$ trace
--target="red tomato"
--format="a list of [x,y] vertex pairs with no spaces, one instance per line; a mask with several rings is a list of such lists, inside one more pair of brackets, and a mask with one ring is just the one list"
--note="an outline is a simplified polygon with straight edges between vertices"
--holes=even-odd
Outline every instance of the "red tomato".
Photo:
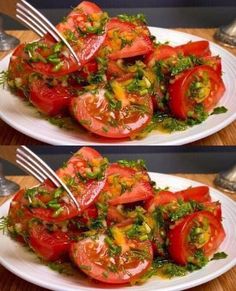
[[127,45],[123,48],[117,51],[113,52],[109,55],[110,59],[114,60],[126,58],[137,57],[135,56],[145,55],[151,52],[153,49],[152,43],[149,36],[144,36],[137,37],[132,43],[131,45]]
[[[58,176],[65,182],[69,179],[74,178],[74,187],[71,188],[72,193],[76,198],[80,207],[80,212],[76,207],[73,202],[68,198],[68,203],[62,202],[60,203],[63,210],[59,215],[55,217],[54,210],[47,208],[32,208],[32,211],[35,217],[51,222],[58,222],[62,221],[67,220],[83,213],[86,209],[90,207],[98,196],[104,187],[105,183],[105,179],[99,180],[95,180],[89,179],[85,182],[81,182],[77,177],[78,173],[83,174],[84,170],[88,167],[91,162],[96,159],[100,160],[102,157],[97,151],[89,147],[83,147],[71,157],[64,167],[60,168],[57,172]],[[48,180],[44,183],[48,186]],[[77,193],[77,186],[79,190]]]
[[[84,29],[86,25],[93,26],[93,22],[91,21],[90,16],[98,15],[98,17],[102,15],[102,10],[95,4],[87,1],[83,1],[66,17],[64,21],[57,25],[57,29],[65,36],[72,47],[76,53],[79,60],[79,63],[75,60],[67,49],[68,48],[63,48],[63,54],[60,55],[60,59],[62,63],[61,69],[55,70],[55,65],[48,62],[33,62],[32,66],[35,71],[41,73],[45,75],[54,76],[62,76],[80,69],[93,57],[105,40],[106,34],[105,30],[103,34],[88,33],[84,36],[80,36],[79,29]],[[43,57],[46,57],[53,54],[53,51],[49,51],[55,43],[50,37],[46,36],[41,42],[45,43],[49,48],[47,55]],[[40,55],[45,54],[44,49],[39,49],[38,52]],[[68,37],[68,32],[70,33]]]
[[205,202],[203,203],[204,207],[205,210],[211,212],[217,219],[222,220],[222,211],[220,202],[216,201],[218,202]]
[[107,220],[110,224],[110,222],[114,222],[119,223],[124,221],[125,220],[125,216],[121,214],[115,206],[109,206],[107,212]]
[[64,257],[68,254],[70,245],[71,243],[70,239],[67,234],[59,230],[55,231],[51,231],[49,232],[43,225],[35,223],[33,223],[30,229],[29,236],[29,244],[32,249],[37,253],[37,255],[47,261],[54,261]]
[[145,208],[149,211],[147,212],[152,212],[154,211],[156,207],[167,204],[173,202],[177,201],[177,199],[175,195],[172,192],[168,191],[159,191],[154,197],[147,201],[146,205],[145,203]]
[[[105,90],[101,89],[96,93],[85,93],[77,98],[73,98],[71,101],[70,107],[72,115],[88,130],[98,135],[113,138],[123,138],[132,136],[143,129],[150,122],[153,112],[151,97],[147,96],[140,96],[136,94],[129,94],[132,96],[127,96],[127,99],[132,98],[135,105],[129,104],[118,110],[109,108],[109,101],[105,98]],[[141,114],[137,109],[137,104],[146,108],[146,112]]]
[[130,191],[128,190],[121,195],[121,196],[114,198],[109,201],[110,205],[116,205],[123,204],[132,203],[140,201],[145,201],[153,197],[154,196],[153,191],[153,189],[149,182],[145,181],[141,181],[139,182],[138,182],[132,187]]
[[221,76],[222,74],[222,69],[221,58],[218,56],[207,56],[202,58],[203,62],[203,64],[207,65],[211,67],[215,70],[217,74]]
[[[145,55],[149,53],[153,50],[153,46],[152,42],[150,38],[150,33],[148,29],[145,25],[140,24],[140,25],[132,23],[127,21],[123,21],[117,18],[112,18],[108,23],[107,27],[108,33],[104,44],[102,50],[105,48],[106,51],[108,47],[112,52],[108,54],[110,59],[114,60],[133,57],[139,56],[141,55]],[[124,41],[125,39],[128,43],[124,45]]]
[[34,80],[30,85],[30,100],[31,102],[38,110],[47,115],[52,116],[63,113],[67,110],[69,103],[73,95],[70,91],[68,87],[63,87],[63,86],[59,84],[53,87],[48,86],[43,80],[37,79],[39,80]]
[[176,49],[168,45],[161,45],[156,48],[155,49],[152,53],[147,56],[146,61],[147,65],[150,67],[151,67],[156,63],[154,62],[162,60],[167,59],[173,57],[173,58],[177,57]]
[[20,44],[15,50],[11,56],[8,71],[8,83],[10,87],[11,88],[21,97],[27,97],[28,99],[28,81],[29,77],[33,72],[33,71],[30,65],[26,62],[25,57],[25,51],[24,53],[25,44]]
[[185,190],[179,191],[174,193],[177,197],[177,199],[181,199],[186,202],[191,200],[196,201],[200,203],[205,202],[210,202],[211,200],[209,189],[209,187],[205,186],[195,186],[197,187],[192,187]]
[[[151,265],[153,257],[151,244],[148,240],[142,242],[134,240],[127,240],[126,245],[129,249],[123,253],[112,257],[109,256],[109,248],[105,241],[105,235],[99,235],[96,239],[86,238],[76,243],[71,244],[70,254],[72,259],[79,268],[85,273],[92,278],[102,282],[114,284],[124,284],[133,281],[143,275]],[[145,251],[146,257],[141,260],[134,256],[132,256],[132,250],[136,250]],[[109,271],[109,268],[115,267],[117,271]]]
[[209,56],[211,55],[210,46],[209,48],[209,43],[210,42],[202,40],[204,41],[200,41],[190,42],[186,44],[178,46],[175,47],[176,52],[184,55],[185,56],[194,55],[198,57],[202,57]]
[[[208,257],[212,255],[218,248],[224,239],[225,235],[225,232],[221,223],[213,214],[207,211],[201,211],[194,213],[187,216],[178,222],[169,230],[168,237],[169,241],[168,250],[170,255],[174,262],[179,264],[184,265],[193,260],[194,254],[197,250],[202,250],[205,256]],[[208,224],[208,229],[204,232],[203,232],[202,236],[205,241],[198,241],[196,237],[195,242],[190,241],[191,237],[190,235],[194,228],[195,227],[201,228],[203,222]]]
[[[225,87],[223,81],[219,75],[210,67],[205,65],[201,65],[186,71],[179,75],[173,80],[171,82],[169,89],[170,99],[169,104],[172,114],[176,117],[182,119],[186,119],[189,117],[196,118],[196,114],[195,109],[196,105],[201,104],[205,111],[209,112],[218,102],[222,96],[225,90]],[[190,90],[197,81],[198,83],[197,79],[200,79],[200,87],[193,92]],[[207,77],[207,84],[204,84],[203,78]],[[202,98],[201,94],[205,94]]]

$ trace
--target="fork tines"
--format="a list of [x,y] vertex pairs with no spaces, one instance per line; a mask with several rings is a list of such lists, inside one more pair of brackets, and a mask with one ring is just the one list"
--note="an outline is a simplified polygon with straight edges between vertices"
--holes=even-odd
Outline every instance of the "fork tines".
[[16,5],[16,16],[22,23],[41,37],[42,37],[47,33],[48,33],[58,42],[61,40],[67,47],[79,65],[80,65],[80,62],[76,54],[73,49],[67,41],[56,28],[45,16],[25,0],[19,0],[19,1]]
[[16,154],[16,161],[19,166],[25,171],[29,174],[33,176],[41,183],[42,183],[47,179],[48,179],[57,187],[63,187],[75,204],[80,211],[80,207],[77,201],[69,189],[64,183],[57,175],[45,162],[29,149],[25,146],[22,146],[17,149]]

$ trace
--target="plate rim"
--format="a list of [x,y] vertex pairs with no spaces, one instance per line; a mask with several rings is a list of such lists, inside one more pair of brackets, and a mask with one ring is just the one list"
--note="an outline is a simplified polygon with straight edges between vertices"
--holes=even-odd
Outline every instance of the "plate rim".
[[[216,278],[220,276],[235,266],[236,266],[236,255],[229,263],[217,270],[208,274],[202,278],[197,278],[189,282],[180,283],[176,282],[175,286],[168,287],[164,287],[158,290],[165,291],[170,291],[185,290],[192,287],[199,286]],[[41,287],[50,289],[51,290],[55,290],[55,284],[50,283],[52,282],[47,283],[41,279],[35,278],[29,274],[21,272],[19,269],[15,268],[12,269],[12,265],[10,264],[0,256],[0,263],[9,271],[24,280]],[[148,173],[152,179],[152,175],[157,177],[153,179],[159,179],[157,178],[164,179],[167,175],[167,177],[181,181],[184,183],[189,183],[194,186],[202,185],[206,185],[206,184],[190,179],[173,175],[174,174],[167,174],[155,172],[148,172]],[[223,197],[228,203],[232,203],[236,206],[236,202],[228,196],[219,190],[208,185],[207,185],[211,191],[215,192],[218,195]],[[116,286],[104,289],[99,288],[95,290],[109,290],[113,291],[122,290],[122,286],[115,289]],[[2,208],[9,207],[12,197],[6,201],[0,206],[0,211]],[[94,287],[81,286],[77,286],[76,290],[87,291],[85,290],[90,290]],[[57,286],[56,290],[61,291],[65,291],[64,287]],[[71,291],[76,289],[70,287],[66,290]],[[232,210],[236,218],[236,207],[235,209]],[[5,234],[0,234],[1,235]]]

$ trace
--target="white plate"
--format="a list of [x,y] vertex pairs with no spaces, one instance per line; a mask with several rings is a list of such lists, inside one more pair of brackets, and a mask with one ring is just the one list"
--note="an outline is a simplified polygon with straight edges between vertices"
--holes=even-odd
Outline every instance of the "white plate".
[[[214,43],[210,43],[210,45],[213,55],[220,55],[222,58],[224,76],[223,77],[226,87],[226,91],[218,106],[225,106],[229,111],[223,114],[210,116],[206,121],[185,131],[169,134],[165,134],[157,131],[150,134],[145,138],[141,140],[109,140],[89,134],[86,130],[70,131],[56,127],[40,117],[37,113],[35,109],[28,106],[21,100],[9,92],[9,90],[0,88],[0,116],[4,121],[17,130],[31,137],[49,144],[58,145],[85,145],[89,144],[94,145],[108,144],[139,145],[180,145],[192,142],[208,136],[220,130],[228,125],[236,119],[236,104],[235,100],[236,92],[236,58],[230,53]],[[151,33],[157,37],[157,40],[162,42],[169,41],[173,45],[179,45],[191,41],[201,40],[200,38],[189,34],[166,29],[151,27]],[[8,54],[0,63],[0,71],[7,70],[10,56]]]
[[[111,291],[115,291],[120,290],[125,291],[129,290],[142,291],[156,290],[163,291],[183,290],[189,288],[205,283],[219,276],[227,271],[236,264],[236,250],[235,246],[236,236],[236,230],[235,226],[236,216],[236,203],[215,189],[211,188],[211,195],[214,200],[220,200],[222,204],[222,209],[224,218],[223,222],[226,233],[226,237],[219,250],[228,253],[228,258],[217,261],[211,261],[207,266],[200,270],[192,273],[184,277],[168,280],[164,280],[157,277],[151,279],[141,286],[117,287],[101,284],[92,283],[83,276],[65,276],[51,270],[39,262],[34,254],[28,251],[18,243],[12,240],[5,234],[0,234],[1,247],[0,250],[0,263],[13,273],[26,280],[39,286],[53,290],[64,291],[76,291],[81,290],[92,291],[105,289]],[[198,186],[200,183],[190,180],[169,175],[153,173],[150,173],[152,180],[156,181],[157,185],[161,187],[170,186],[170,189],[177,191],[191,186]],[[7,215],[10,202],[9,201],[0,207],[0,216]]]

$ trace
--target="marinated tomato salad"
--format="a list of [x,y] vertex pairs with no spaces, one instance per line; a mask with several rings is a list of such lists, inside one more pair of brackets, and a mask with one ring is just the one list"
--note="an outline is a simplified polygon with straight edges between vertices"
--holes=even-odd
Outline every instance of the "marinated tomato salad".
[[8,216],[2,219],[1,226],[5,226],[12,238],[29,247],[44,263],[61,272],[65,272],[69,267],[84,273],[91,279],[110,284],[140,284],[145,282],[154,275],[169,278],[176,276],[183,276],[190,272],[200,269],[213,259],[220,259],[228,256],[223,252],[217,252],[225,237],[225,233],[222,223],[221,203],[217,201],[212,201],[208,186],[191,187],[177,192],[172,192],[167,188],[162,190],[150,178],[143,160],[134,161],[120,160],[114,163],[110,163],[95,150],[84,146],[70,158],[57,172],[58,176],[65,182],[79,203],[79,211],[62,188],[55,188],[48,179],[42,184],[30,189],[22,189],[16,193],[11,203]]
[[146,24],[145,17],[141,14],[131,16],[126,14],[110,17],[95,4],[84,0],[75,8],[56,27],[70,44],[76,53],[79,60],[78,64],[62,41],[57,43],[50,35],[46,35],[42,38],[36,41],[18,46],[11,58],[8,71],[4,73],[3,77],[12,91],[35,106],[49,121],[62,127],[69,128],[66,117],[95,135],[114,139],[129,138],[142,138],[155,129],[167,132],[182,130],[202,122],[211,114],[218,114],[228,110],[223,107],[215,107],[225,91],[225,86],[222,79],[221,57],[217,56],[212,56],[208,41],[203,40],[188,43],[174,47],[166,43],[160,43],[150,32]]

